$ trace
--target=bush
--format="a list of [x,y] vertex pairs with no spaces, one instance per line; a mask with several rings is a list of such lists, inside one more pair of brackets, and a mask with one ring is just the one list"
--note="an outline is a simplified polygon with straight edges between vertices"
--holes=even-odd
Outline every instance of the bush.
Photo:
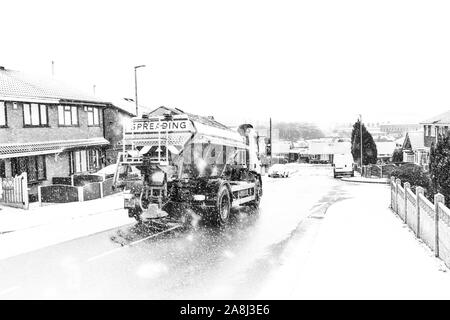
[[410,183],[412,191],[415,192],[416,187],[419,186],[424,188],[426,197],[432,196],[433,192],[432,188],[431,181],[429,174],[423,170],[420,166],[413,164],[409,164],[394,169],[391,173],[391,178],[392,176],[401,180],[402,185],[406,182]]
[[394,150],[392,158],[392,162],[396,163],[403,162],[403,150],[400,148]]
[[440,136],[436,145],[433,142],[430,152],[430,173],[431,177],[432,185],[434,189],[435,193],[441,193],[443,196],[444,194],[446,206],[450,206],[450,140],[448,136]]

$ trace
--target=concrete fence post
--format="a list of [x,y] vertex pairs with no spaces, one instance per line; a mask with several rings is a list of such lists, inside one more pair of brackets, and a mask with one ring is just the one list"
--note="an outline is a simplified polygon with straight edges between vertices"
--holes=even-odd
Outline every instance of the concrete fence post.
[[397,178],[396,181],[396,210],[398,215],[400,215],[399,204],[399,196],[398,196],[400,185],[401,187],[401,180]]
[[408,215],[407,208],[407,193],[409,189],[410,191],[410,184],[409,182],[405,182],[404,185],[404,202],[405,218],[405,222],[407,225],[407,219]]
[[77,187],[78,193],[78,200],[79,202],[83,202],[84,200],[83,187]]
[[100,192],[100,198],[103,198],[104,196],[103,186],[103,182],[99,182]]
[[394,200],[395,202],[395,196],[393,196],[393,191],[395,194],[395,177],[391,176],[391,185],[390,183],[391,191],[391,209],[395,211],[395,205]]
[[418,186],[417,188],[416,186],[416,206],[417,222],[417,226],[416,235],[419,239],[420,237],[420,210],[420,199],[419,195],[424,195],[424,190],[422,187]]
[[444,203],[445,199],[443,195],[439,193],[434,196],[434,204],[435,208],[434,209],[435,213],[434,217],[435,217],[435,256],[439,258],[439,203]]
[[38,198],[39,206],[42,206],[42,199],[41,186],[38,186]]

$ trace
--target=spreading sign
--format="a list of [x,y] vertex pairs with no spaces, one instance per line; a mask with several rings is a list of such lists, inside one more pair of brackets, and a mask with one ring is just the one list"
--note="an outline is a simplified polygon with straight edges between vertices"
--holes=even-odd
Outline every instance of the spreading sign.
[[154,121],[149,120],[145,121],[139,120],[141,121],[134,121],[132,124],[131,131],[136,132],[148,132],[171,131],[185,131],[190,129],[190,125],[189,120],[182,120],[160,121]]

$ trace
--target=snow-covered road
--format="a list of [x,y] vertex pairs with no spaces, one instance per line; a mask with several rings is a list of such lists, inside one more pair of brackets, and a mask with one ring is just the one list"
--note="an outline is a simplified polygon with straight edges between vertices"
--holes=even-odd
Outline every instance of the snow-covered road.
[[[373,273],[373,268],[361,267],[360,261],[373,261],[372,255],[377,249],[377,237],[386,232],[394,233],[399,230],[401,241],[394,246],[397,251],[401,246],[416,247],[406,258],[428,261],[427,268],[418,270],[430,273],[435,271],[439,280],[450,276],[438,270],[439,265],[402,226],[393,214],[373,220],[375,226],[367,225],[366,207],[372,213],[381,207],[386,215],[388,193],[387,186],[349,183],[333,179],[330,167],[293,166],[295,173],[288,179],[264,178],[264,193],[258,215],[241,209],[223,233],[203,226],[195,230],[174,231],[154,238],[149,230],[138,230],[135,225],[112,229],[6,259],[0,260],[0,299],[19,298],[51,298],[191,299],[315,298],[326,297],[339,297],[340,287],[347,285],[348,296],[357,296],[365,276],[375,279],[382,277]],[[392,251],[386,256],[393,261],[380,261],[381,265],[399,264],[401,260]],[[362,245],[352,232],[365,241],[373,240],[364,252],[360,252]],[[366,228],[356,230],[350,225],[355,220],[355,228]],[[376,279],[366,283],[379,283]],[[390,268],[381,268],[386,273]],[[381,285],[375,289],[382,291]],[[391,244],[380,242],[384,246]]]

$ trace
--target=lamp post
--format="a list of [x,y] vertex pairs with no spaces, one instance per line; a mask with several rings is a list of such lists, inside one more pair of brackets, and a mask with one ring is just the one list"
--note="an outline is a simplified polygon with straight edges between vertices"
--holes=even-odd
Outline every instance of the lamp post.
[[137,80],[137,69],[143,67],[145,67],[145,65],[137,65],[139,66],[134,66],[135,83],[135,95],[136,111],[136,118],[138,115],[138,97]]

